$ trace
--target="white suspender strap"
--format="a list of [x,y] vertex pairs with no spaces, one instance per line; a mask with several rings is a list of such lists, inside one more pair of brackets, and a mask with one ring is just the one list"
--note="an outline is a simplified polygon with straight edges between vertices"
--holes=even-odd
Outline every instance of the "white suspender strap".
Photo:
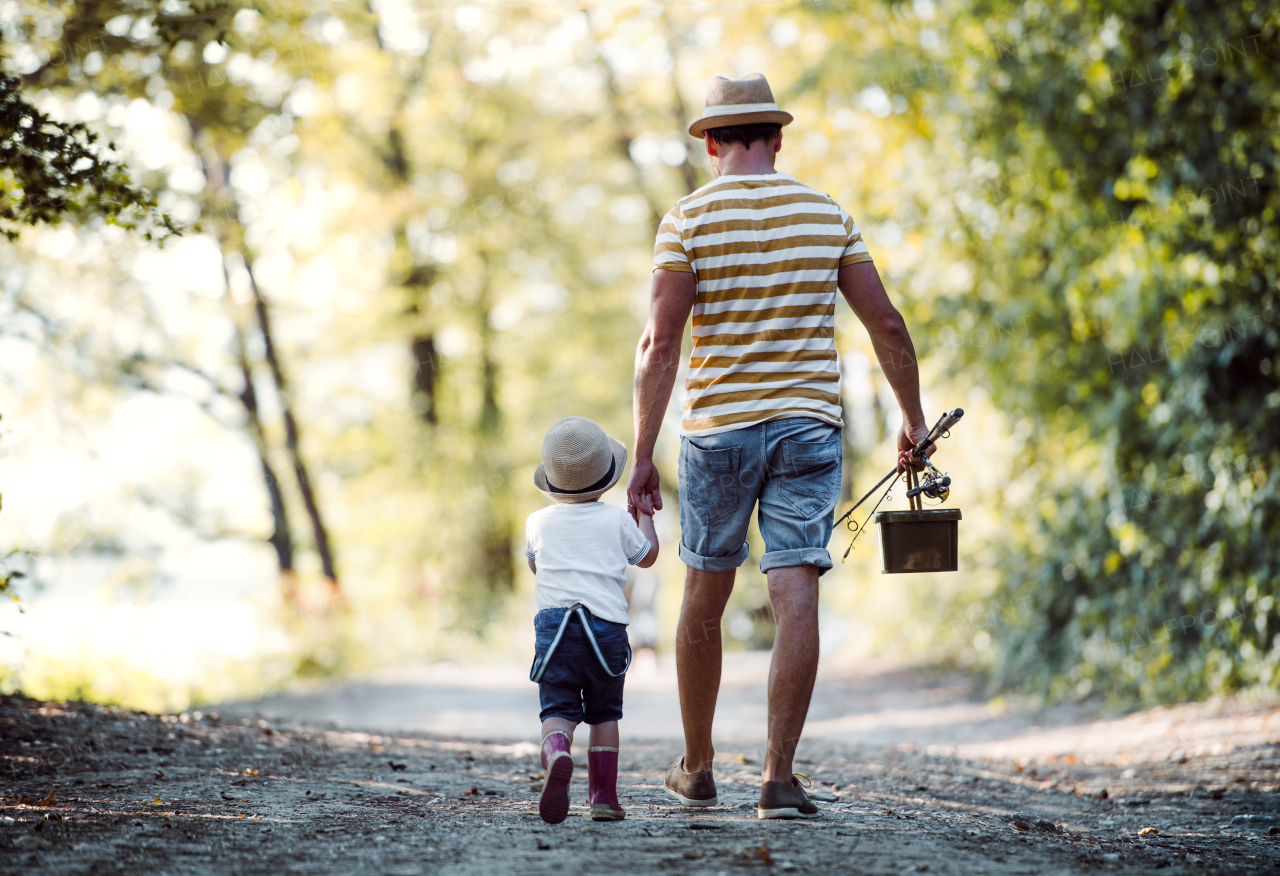
[[572,611],[566,611],[554,637],[543,657],[540,661],[536,659],[530,674],[530,681],[537,683],[542,677],[563,636],[565,629],[572,615]]
[[631,660],[631,651],[629,645],[626,666],[619,672],[613,673],[599,647],[593,631],[583,607],[578,607],[577,612],[593,649],[601,665],[607,674],[612,677],[617,677],[624,674],[629,668]]
[[530,681],[537,683],[541,680],[562,638],[567,625],[573,615],[577,614],[598,661],[609,676],[617,677],[628,672],[632,656],[629,644],[626,664],[620,672],[612,671],[599,646],[584,608],[579,604],[567,609],[553,639],[541,660],[535,660],[530,673]]

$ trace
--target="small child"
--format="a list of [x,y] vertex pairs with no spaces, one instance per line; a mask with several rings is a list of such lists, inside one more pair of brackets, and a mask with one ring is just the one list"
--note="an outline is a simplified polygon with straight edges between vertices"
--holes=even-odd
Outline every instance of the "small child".
[[567,817],[573,761],[569,750],[577,723],[591,724],[588,753],[588,817],[594,821],[613,821],[625,818],[616,796],[619,736],[624,679],[631,657],[626,628],[629,618],[623,589],[627,564],[651,567],[659,554],[652,516],[640,515],[639,526],[625,510],[596,501],[621,478],[627,460],[627,448],[587,418],[569,417],[556,422],[542,442],[542,462],[533,475],[537,488],[557,503],[528,517],[526,554],[536,577],[536,653],[529,679],[539,684],[542,726],[541,756],[546,778],[538,805],[542,820],[556,825]]

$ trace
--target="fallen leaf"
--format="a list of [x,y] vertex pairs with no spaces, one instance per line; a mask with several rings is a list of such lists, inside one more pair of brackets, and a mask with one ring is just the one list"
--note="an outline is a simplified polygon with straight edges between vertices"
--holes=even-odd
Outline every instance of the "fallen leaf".
[[162,804],[162,799],[158,796],[151,801],[151,805],[157,805]]
[[166,776],[163,770],[157,769],[155,775],[155,779],[162,779]]
[[393,761],[388,761],[389,765],[394,772],[399,772],[407,770],[407,764],[402,763],[398,764]]
[[1147,827],[1140,830],[1139,833],[1140,836],[1158,836],[1159,832],[1157,828],[1151,827]]
[[463,796],[466,797],[478,795],[480,793],[477,788],[473,787],[473,788],[466,792],[465,792]]
[[46,806],[56,806],[56,798],[55,794],[56,790],[56,786],[52,786],[46,797],[36,801],[37,805]]
[[1032,828],[1026,822],[1019,820],[1016,821],[1014,821],[1012,826],[1019,831],[1028,831]]
[[14,798],[15,802],[20,805],[32,805],[32,800],[24,795],[19,795]]
[[744,854],[749,858],[753,857],[757,859],[766,866],[773,866],[774,862],[769,849],[767,841],[759,847],[755,849],[748,848],[744,850]]

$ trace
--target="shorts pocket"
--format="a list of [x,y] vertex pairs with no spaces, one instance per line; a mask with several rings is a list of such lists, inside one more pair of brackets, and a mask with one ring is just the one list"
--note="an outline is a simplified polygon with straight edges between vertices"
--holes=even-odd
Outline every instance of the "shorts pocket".
[[781,441],[785,471],[781,492],[784,498],[806,520],[811,520],[834,509],[839,493],[842,452],[842,440],[838,437],[832,441],[804,442],[787,439]]
[[686,438],[682,443],[681,485],[683,496],[704,526],[716,523],[736,513],[739,501],[739,469],[741,448],[703,449]]
[[[604,638],[598,637],[597,641],[601,653],[610,671],[615,674],[620,674],[627,668],[631,653],[627,637],[625,631],[620,637],[612,636]],[[591,659],[598,662],[598,658],[593,654]]]

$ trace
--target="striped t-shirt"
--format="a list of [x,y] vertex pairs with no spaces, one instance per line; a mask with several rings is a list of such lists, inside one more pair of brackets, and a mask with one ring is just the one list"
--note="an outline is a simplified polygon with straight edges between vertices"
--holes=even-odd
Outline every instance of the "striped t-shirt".
[[656,238],[654,269],[693,272],[697,283],[692,323],[693,346],[686,383],[681,431],[687,435],[704,435],[740,428],[771,419],[804,415],[842,426],[834,324],[839,267],[872,260],[852,219],[833,199],[782,173],[763,175],[723,176],[681,199],[663,219]]

